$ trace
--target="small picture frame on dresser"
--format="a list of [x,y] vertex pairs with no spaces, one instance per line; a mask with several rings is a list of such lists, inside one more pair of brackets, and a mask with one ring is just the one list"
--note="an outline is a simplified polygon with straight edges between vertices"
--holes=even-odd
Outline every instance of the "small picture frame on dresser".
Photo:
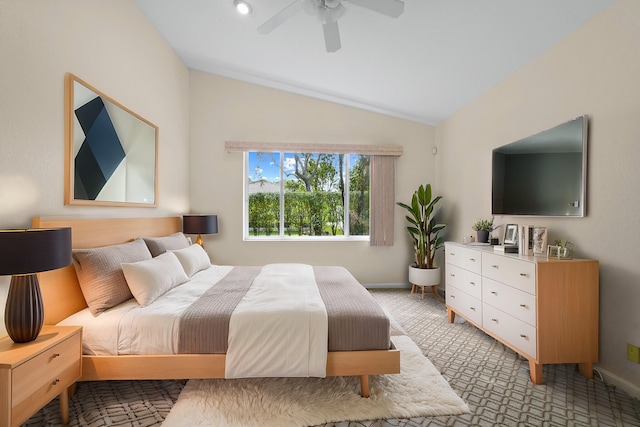
[[510,245],[517,245],[518,241],[518,225],[516,224],[507,224],[505,229],[505,233],[503,241],[503,245],[507,246]]
[[547,247],[547,227],[533,227],[532,246],[534,256],[546,256],[547,252],[546,253]]

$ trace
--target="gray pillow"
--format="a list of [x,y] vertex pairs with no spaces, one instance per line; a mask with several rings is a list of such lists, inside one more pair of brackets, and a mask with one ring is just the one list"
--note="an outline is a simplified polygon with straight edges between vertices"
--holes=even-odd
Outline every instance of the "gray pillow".
[[121,244],[89,249],[77,249],[73,251],[73,262],[81,289],[91,313],[95,316],[133,297],[125,279],[121,264],[130,263],[153,258],[143,239],[137,239],[132,242]]
[[162,237],[142,237],[147,246],[152,256],[155,257],[169,250],[176,250],[188,247],[190,243],[186,236],[181,231],[176,233]]

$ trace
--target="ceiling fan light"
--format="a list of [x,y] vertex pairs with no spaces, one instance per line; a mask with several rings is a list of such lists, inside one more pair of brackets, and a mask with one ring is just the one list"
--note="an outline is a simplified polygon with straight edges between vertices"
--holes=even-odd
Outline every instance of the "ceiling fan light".
[[243,15],[247,15],[251,13],[252,9],[251,5],[247,2],[243,0],[234,0],[234,5],[236,9],[239,13]]

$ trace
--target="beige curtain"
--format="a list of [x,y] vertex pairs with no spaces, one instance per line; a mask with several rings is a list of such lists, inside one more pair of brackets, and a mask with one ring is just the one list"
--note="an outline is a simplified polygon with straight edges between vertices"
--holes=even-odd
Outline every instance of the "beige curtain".
[[370,246],[393,246],[394,238],[395,185],[395,156],[373,155],[370,160]]

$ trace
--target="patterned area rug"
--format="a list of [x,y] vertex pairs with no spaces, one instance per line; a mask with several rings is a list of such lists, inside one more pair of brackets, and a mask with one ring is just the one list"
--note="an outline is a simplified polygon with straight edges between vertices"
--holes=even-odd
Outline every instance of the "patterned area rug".
[[343,421],[360,421],[376,418],[404,418],[469,413],[468,407],[455,393],[432,364],[408,336],[393,337],[394,344],[401,352],[401,374],[371,376],[371,396],[367,399],[359,396],[359,379],[355,377],[243,379],[235,380],[189,380],[162,427],[210,426],[251,427],[260,425],[284,427],[296,427]]
[[[559,365],[545,365],[543,371],[544,385],[533,385],[529,378],[528,361],[469,324],[457,322],[449,325],[443,300],[429,294],[422,299],[419,295],[411,295],[408,289],[376,289],[371,292],[391,313],[418,346],[470,408],[471,413],[454,416],[446,416],[382,419],[370,417],[368,421],[328,423],[323,427],[438,427],[495,426],[606,427],[640,426],[640,401],[606,383],[597,375],[592,379],[586,379],[579,374],[575,364]],[[159,427],[168,414],[187,381],[114,381],[79,383],[77,392],[70,400],[70,426]],[[25,425],[61,427],[58,401],[54,400],[33,416]]]

